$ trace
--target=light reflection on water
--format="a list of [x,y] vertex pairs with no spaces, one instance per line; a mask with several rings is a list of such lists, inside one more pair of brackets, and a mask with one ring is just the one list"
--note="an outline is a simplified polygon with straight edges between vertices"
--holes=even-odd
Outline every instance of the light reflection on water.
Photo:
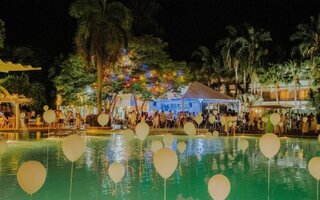
[[[167,181],[167,199],[176,199],[180,200],[193,199],[210,199],[207,189],[207,183],[211,176],[221,172],[228,177],[232,186],[231,192],[228,199],[238,199],[251,200],[267,199],[267,159],[260,153],[258,145],[259,137],[220,137],[216,139],[207,139],[203,137],[189,138],[185,136],[176,136],[171,148],[176,151],[179,161],[177,169]],[[150,148],[152,140],[162,140],[162,136],[151,136],[142,143],[137,139],[130,141],[125,141],[122,135],[113,135],[109,137],[85,137],[87,146],[85,153],[75,164],[72,196],[74,200],[101,199],[147,199],[163,199],[163,180],[155,171],[152,161],[153,154]],[[46,152],[49,148],[48,171],[48,176],[45,184],[40,191],[33,195],[33,200],[44,199],[55,200],[68,198],[70,171],[71,164],[64,156],[61,149],[63,138],[39,138],[37,134],[31,134],[31,137],[14,133],[14,136],[2,136],[8,143],[9,149],[0,159],[0,199],[20,200],[29,198],[19,187],[16,181],[16,174],[18,167],[26,160],[39,160],[45,167],[47,163]],[[295,199],[300,200],[315,199],[316,181],[308,174],[307,163],[312,157],[320,154],[318,140],[281,138],[281,150],[271,162],[271,186],[270,199]],[[122,181],[116,185],[112,181],[108,175],[108,166],[115,161],[120,162],[126,166],[126,173]],[[238,144],[240,138],[246,138],[250,144],[247,151],[243,152],[239,149]],[[186,151],[182,154],[177,153],[176,146],[181,140],[187,143]]]

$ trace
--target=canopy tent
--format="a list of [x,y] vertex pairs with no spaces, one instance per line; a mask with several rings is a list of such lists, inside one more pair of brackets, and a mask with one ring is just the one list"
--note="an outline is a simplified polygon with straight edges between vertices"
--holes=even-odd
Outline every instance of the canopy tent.
[[16,64],[9,61],[10,62],[3,62],[0,58],[0,72],[7,73],[11,71],[26,71],[41,70],[41,68],[35,68],[30,65],[28,65]]
[[165,95],[166,98],[154,100],[149,106],[149,110],[160,110],[167,111],[171,110],[176,113],[181,111],[198,112],[202,112],[204,103],[206,104],[209,111],[213,105],[217,105],[218,112],[219,110],[219,105],[223,104],[228,105],[232,107],[232,109],[239,110],[240,108],[240,101],[233,98],[225,94],[219,92],[201,83],[197,82],[193,82],[188,86],[182,88],[180,93],[175,93],[171,92]]
[[[22,104],[30,104],[33,100],[29,98],[25,98],[25,97],[21,95],[13,94],[11,95],[5,88],[0,85],[0,90],[1,88],[0,95],[0,103],[13,103],[15,106],[15,128],[18,129],[19,127],[20,110],[19,106]],[[28,71],[41,70],[41,68],[35,68],[30,65],[28,65],[16,64],[9,61],[10,62],[3,62],[0,58],[0,72],[7,73],[14,71]]]

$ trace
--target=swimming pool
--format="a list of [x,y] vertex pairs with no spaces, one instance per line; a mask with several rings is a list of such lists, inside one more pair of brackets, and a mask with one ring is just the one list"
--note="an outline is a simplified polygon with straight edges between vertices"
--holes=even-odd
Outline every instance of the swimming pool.
[[[209,139],[202,137],[175,136],[174,142],[171,148],[176,151],[176,144],[180,141],[187,142],[187,150],[181,155],[177,152],[179,160],[178,166],[175,172],[167,181],[167,199],[190,200],[202,200],[211,199],[207,191],[207,182],[213,175],[221,173],[228,177],[231,183],[231,191],[228,200],[252,200],[267,199],[267,173],[268,161],[259,151],[259,137],[222,137]],[[151,142],[155,140],[162,140],[163,136],[150,136],[144,141],[141,154],[141,142],[137,139],[127,142],[122,135],[115,135],[101,137],[85,136],[87,146],[84,155],[74,164],[72,199],[77,200],[124,199],[140,200],[163,199],[163,180],[155,170],[152,161],[153,154],[150,148]],[[46,182],[40,190],[33,195],[33,200],[53,200],[68,199],[71,162],[64,155],[62,149],[63,138],[30,138],[20,133],[20,140],[8,140],[8,149],[0,158],[0,199],[17,200],[31,198],[22,191],[16,181],[16,175],[18,168],[25,160],[36,160],[47,166],[47,146],[48,148],[48,173]],[[270,199],[274,200],[278,199],[305,200],[316,199],[316,181],[308,172],[307,163],[314,156],[320,156],[319,142],[315,139],[281,138],[281,148],[279,152],[271,163]],[[126,165],[126,173],[122,181],[115,186],[107,173],[107,168],[114,160]],[[240,138],[246,138],[249,142],[249,149],[244,153],[239,149],[238,144]]]

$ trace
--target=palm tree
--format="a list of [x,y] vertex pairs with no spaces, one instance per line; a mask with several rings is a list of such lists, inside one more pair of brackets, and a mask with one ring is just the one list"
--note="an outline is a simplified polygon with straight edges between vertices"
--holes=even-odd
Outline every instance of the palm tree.
[[70,15],[78,20],[78,29],[75,36],[75,42],[78,51],[88,63],[91,66],[95,66],[97,70],[97,107],[99,113],[102,109],[102,100],[103,76],[105,68],[111,69],[114,64],[122,53],[124,48],[126,47],[127,38],[127,34],[130,28],[132,22],[131,11],[121,3],[116,1],[100,0],[76,0],[71,6]]
[[253,81],[255,81],[258,67],[262,66],[261,65],[261,58],[268,54],[268,50],[261,45],[265,43],[272,41],[270,34],[270,32],[266,32],[261,28],[255,28],[248,24],[244,24],[244,34],[237,38],[235,43],[241,46],[238,47],[237,55],[239,58],[243,79],[244,89],[245,93],[247,90],[247,79],[249,78]]
[[280,64],[271,64],[271,66],[265,69],[266,68],[260,68],[257,70],[258,74],[259,82],[263,85],[267,86],[270,85],[275,87],[276,100],[279,104],[279,91],[280,83],[284,82],[283,81],[282,77],[283,78],[282,74],[283,66]]
[[300,85],[300,81],[303,75],[302,68],[301,70],[301,65],[297,62],[293,60],[290,60],[284,64],[284,77],[283,75],[284,80],[287,80],[287,83],[291,83],[292,81],[294,84],[294,96],[295,106],[297,109],[297,95],[299,91],[298,85],[299,87]]
[[221,57],[212,55],[210,51],[207,47],[203,46],[199,46],[198,49],[193,52],[192,57],[192,58],[196,59],[200,61],[201,67],[198,69],[194,70],[195,72],[195,77],[197,81],[203,82],[209,86],[216,85],[219,90],[223,82],[228,88],[231,76],[231,72],[230,69],[226,68],[223,66]]
[[310,58],[312,61],[320,52],[320,15],[319,13],[318,18],[311,16],[309,24],[300,24],[296,27],[297,31],[293,34],[291,35],[290,40],[293,41],[298,41],[298,45],[297,47],[301,55],[306,58]]
[[216,46],[220,51],[220,55],[223,61],[224,67],[225,67],[227,71],[233,70],[235,74],[235,96],[239,95],[238,94],[238,89],[239,77],[238,73],[239,69],[239,58],[237,53],[238,44],[237,40],[238,36],[238,32],[236,28],[232,26],[227,26],[226,29],[228,32],[228,37],[225,38],[219,41],[218,42]]

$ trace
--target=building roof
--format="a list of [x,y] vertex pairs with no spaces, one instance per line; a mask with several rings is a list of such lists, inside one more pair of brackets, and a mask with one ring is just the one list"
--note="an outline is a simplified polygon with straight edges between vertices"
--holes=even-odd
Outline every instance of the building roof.
[[193,82],[187,89],[183,95],[182,93],[182,97],[186,99],[210,99],[227,100],[233,100],[233,98],[225,94],[219,92],[201,83],[197,82]]

